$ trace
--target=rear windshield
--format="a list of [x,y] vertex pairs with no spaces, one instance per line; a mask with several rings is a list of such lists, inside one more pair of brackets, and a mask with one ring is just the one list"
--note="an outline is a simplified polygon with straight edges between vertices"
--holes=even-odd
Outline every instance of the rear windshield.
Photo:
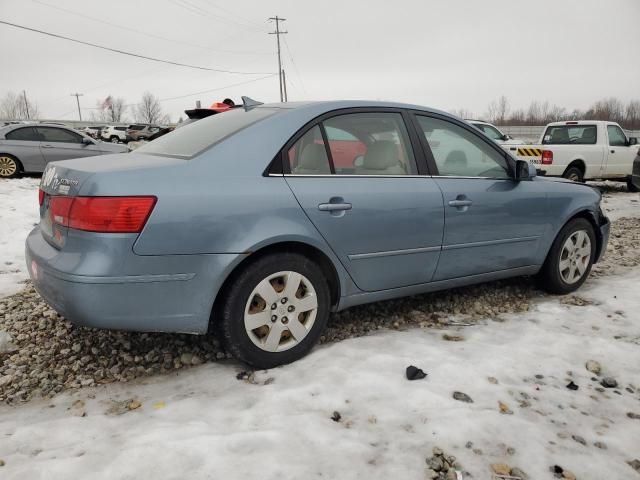
[[177,129],[172,132],[137,149],[135,153],[140,153],[175,156],[183,158],[190,158],[222,140],[255,123],[276,113],[277,109],[265,108],[256,108],[246,111],[241,107],[227,112],[213,115]]
[[542,144],[596,144],[597,136],[597,129],[595,125],[565,125],[561,126],[553,126],[546,129]]

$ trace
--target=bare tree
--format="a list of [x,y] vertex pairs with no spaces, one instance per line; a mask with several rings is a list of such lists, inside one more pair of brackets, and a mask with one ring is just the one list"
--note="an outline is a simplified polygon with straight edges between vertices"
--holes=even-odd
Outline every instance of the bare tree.
[[624,122],[626,127],[633,130],[640,129],[640,100],[631,100],[627,105],[625,112],[625,117]]
[[168,123],[169,119],[168,115],[163,114],[161,106],[158,97],[148,92],[143,93],[142,101],[136,106],[135,113],[136,121],[142,123],[151,124]]
[[487,111],[487,115],[488,120],[492,122],[500,125],[504,124],[510,108],[508,100],[506,96],[502,95],[497,100],[493,100],[489,105]]
[[124,98],[120,97],[113,97],[110,95],[103,101],[98,100],[96,103],[96,107],[92,113],[92,120],[104,122],[112,122],[116,123],[124,121],[124,117],[127,107]]
[[25,104],[25,98],[22,93],[8,92],[2,100],[0,100],[0,118],[11,120],[16,120],[37,119],[39,115],[38,107],[27,99]]
[[459,109],[455,109],[450,111],[451,114],[463,119],[472,119],[474,116],[473,112],[467,109],[461,108]]

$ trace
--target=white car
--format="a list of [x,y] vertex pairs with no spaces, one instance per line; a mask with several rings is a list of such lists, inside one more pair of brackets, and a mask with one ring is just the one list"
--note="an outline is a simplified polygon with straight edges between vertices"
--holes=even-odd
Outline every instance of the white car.
[[512,145],[521,144],[524,143],[520,140],[515,139],[499,130],[496,126],[490,123],[478,120],[473,120],[467,119],[466,121],[475,127],[497,143],[501,145]]
[[545,172],[545,175],[562,177],[575,181],[606,179],[630,182],[634,158],[638,153],[638,138],[628,138],[617,123],[605,121],[582,120],[576,121],[553,122],[547,125],[538,144],[511,146],[507,149],[519,159],[526,160]]
[[104,140],[114,143],[127,143],[127,127],[123,126],[107,126],[102,129],[100,133],[100,137]]

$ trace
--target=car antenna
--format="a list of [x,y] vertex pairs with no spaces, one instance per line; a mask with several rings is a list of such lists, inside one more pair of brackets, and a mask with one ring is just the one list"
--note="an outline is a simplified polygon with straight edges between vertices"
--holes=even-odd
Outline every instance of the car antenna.
[[253,99],[247,96],[241,96],[243,103],[244,110],[247,111],[260,105],[263,105],[264,103]]

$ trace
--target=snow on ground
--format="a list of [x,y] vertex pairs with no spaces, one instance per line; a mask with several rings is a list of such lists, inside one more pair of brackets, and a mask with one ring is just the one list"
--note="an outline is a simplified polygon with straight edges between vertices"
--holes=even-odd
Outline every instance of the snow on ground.
[[[548,466],[557,464],[576,473],[578,479],[623,479],[637,476],[626,462],[640,456],[640,421],[627,418],[627,412],[640,413],[640,325],[638,321],[640,269],[624,275],[590,281],[578,294],[594,303],[583,306],[564,305],[558,298],[547,298],[528,312],[457,331],[466,339],[458,342],[443,341],[442,331],[413,329],[404,332],[386,331],[317,348],[307,357],[291,365],[255,373],[256,385],[235,378],[242,366],[234,362],[211,364],[133,384],[112,385],[58,396],[53,401],[37,401],[18,408],[0,407],[0,457],[7,463],[2,469],[2,479],[46,478],[51,479],[180,478],[271,479],[325,478],[354,479],[424,479],[426,458],[436,444],[455,457],[477,479],[490,478],[489,465],[497,461],[520,467],[533,479],[553,478]],[[604,376],[615,376],[621,388],[598,392],[584,363],[591,359],[601,362]],[[140,400],[142,407],[119,415],[108,413],[114,401]],[[426,379],[409,382],[403,372],[411,363],[430,373]],[[469,394],[475,403],[464,403],[451,398],[454,390]],[[500,414],[497,401],[505,402],[514,414]],[[565,388],[570,379],[580,386],[576,392]],[[336,423],[329,418],[337,410],[343,419]],[[585,438],[586,446],[572,439],[572,434]],[[77,409],[86,410],[86,417],[73,416]],[[606,451],[593,445],[596,441],[606,443]],[[483,453],[464,447],[469,441]],[[81,398],[85,404],[68,409]],[[497,378],[497,385],[486,380],[489,376]]]
[[0,179],[0,253],[0,298],[18,291],[22,288],[21,282],[28,278],[24,257],[24,244],[27,234],[39,220],[38,195],[37,191],[40,179],[27,177],[16,179]]

